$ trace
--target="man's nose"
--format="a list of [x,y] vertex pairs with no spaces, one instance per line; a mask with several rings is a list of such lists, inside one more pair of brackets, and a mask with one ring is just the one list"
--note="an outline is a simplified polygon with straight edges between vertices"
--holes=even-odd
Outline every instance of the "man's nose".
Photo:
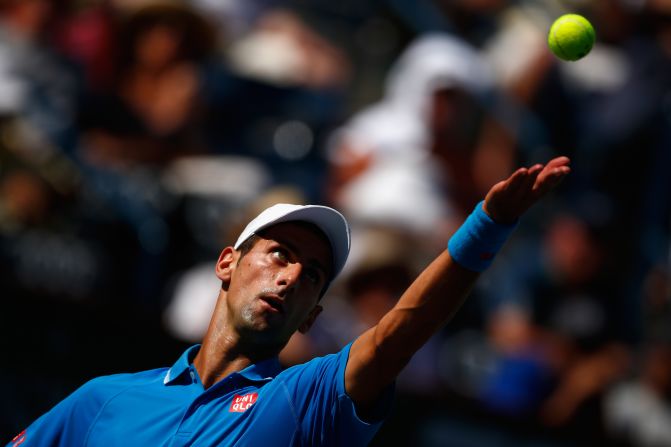
[[278,285],[287,288],[291,288],[295,286],[298,282],[300,278],[302,270],[302,265],[298,262],[294,262],[292,263],[288,263],[279,273],[276,280]]

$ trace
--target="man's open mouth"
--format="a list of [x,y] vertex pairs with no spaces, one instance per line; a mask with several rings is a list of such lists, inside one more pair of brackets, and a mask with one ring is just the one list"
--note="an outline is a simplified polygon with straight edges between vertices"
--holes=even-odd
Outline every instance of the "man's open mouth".
[[266,303],[273,309],[282,314],[285,312],[284,305],[284,300],[277,295],[271,294],[265,294],[260,296],[260,299]]

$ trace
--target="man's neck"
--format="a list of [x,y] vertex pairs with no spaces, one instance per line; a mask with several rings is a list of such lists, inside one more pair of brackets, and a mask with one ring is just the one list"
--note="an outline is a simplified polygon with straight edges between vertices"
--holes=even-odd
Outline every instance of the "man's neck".
[[205,336],[203,343],[193,362],[203,385],[207,389],[232,373],[240,371],[251,365],[276,356],[280,353],[278,348],[268,348],[264,349],[257,345],[251,346],[242,342],[240,335],[225,331],[217,331],[210,328]]
[[254,362],[249,358],[242,356],[229,356],[216,351],[204,343],[193,362],[194,366],[198,372],[200,378],[204,388],[208,388],[232,373],[243,370]]

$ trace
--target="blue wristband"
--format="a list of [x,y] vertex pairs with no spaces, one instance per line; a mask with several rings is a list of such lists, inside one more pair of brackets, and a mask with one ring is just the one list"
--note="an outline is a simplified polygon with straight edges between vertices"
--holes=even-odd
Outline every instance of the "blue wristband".
[[460,265],[470,270],[481,272],[487,269],[491,264],[495,256],[518,223],[507,225],[498,224],[487,215],[483,208],[484,201],[480,201],[476,206],[474,210],[458,230],[453,234],[448,243],[448,250],[452,258]]

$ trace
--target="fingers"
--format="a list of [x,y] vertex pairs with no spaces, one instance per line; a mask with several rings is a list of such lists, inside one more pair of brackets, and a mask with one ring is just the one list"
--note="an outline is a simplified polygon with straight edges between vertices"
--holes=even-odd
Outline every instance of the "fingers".
[[537,164],[529,168],[519,168],[508,180],[507,190],[512,194],[519,196],[523,195],[532,190],[538,176],[543,171],[543,165]]
[[516,194],[519,198],[530,193],[532,197],[538,198],[557,186],[570,171],[570,158],[563,156],[554,158],[545,165],[540,164],[536,164],[528,168],[520,168],[513,174],[509,180],[508,188],[511,193]]
[[536,164],[529,169],[528,173],[528,177],[525,183],[525,190],[531,191],[536,183],[537,179],[543,170],[544,168],[542,164]]
[[564,156],[559,156],[549,161],[546,165],[546,167],[557,168],[563,166],[567,166],[570,164],[570,160],[568,157]]
[[513,222],[544,195],[559,184],[570,171],[570,160],[566,157],[561,156],[552,160],[545,165],[536,164],[528,168],[520,168],[509,177],[493,186],[485,197],[485,210],[495,221],[504,223]]
[[558,157],[547,164],[540,175],[538,177],[533,189],[537,196],[541,196],[557,186],[570,172],[569,159],[566,157]]
[[526,180],[528,177],[528,169],[523,167],[524,168],[520,168],[512,174],[508,181],[508,189],[512,191],[516,191],[520,189],[524,185]]

